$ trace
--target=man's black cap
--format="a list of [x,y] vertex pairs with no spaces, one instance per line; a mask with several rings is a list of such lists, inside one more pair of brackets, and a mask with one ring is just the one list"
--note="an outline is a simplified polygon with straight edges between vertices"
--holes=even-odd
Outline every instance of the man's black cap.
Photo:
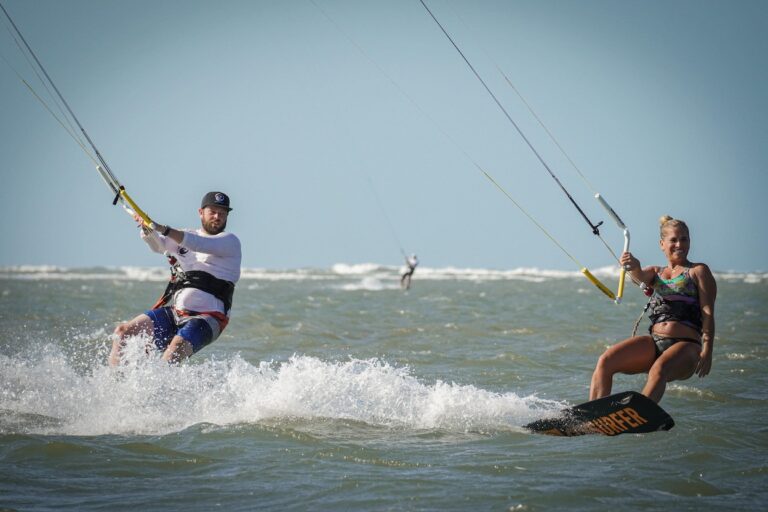
[[225,194],[221,192],[214,192],[216,191],[205,194],[203,198],[201,204],[201,208],[205,208],[207,206],[218,206],[227,209],[227,211],[231,211],[230,205],[230,201],[229,197]]

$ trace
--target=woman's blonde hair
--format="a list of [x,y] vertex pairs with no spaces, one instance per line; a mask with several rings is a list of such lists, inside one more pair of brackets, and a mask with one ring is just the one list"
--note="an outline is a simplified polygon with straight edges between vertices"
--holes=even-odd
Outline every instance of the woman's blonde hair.
[[681,228],[685,230],[689,234],[689,229],[687,225],[684,221],[674,218],[668,215],[664,215],[659,219],[660,229],[660,238],[663,239],[665,229],[672,228]]

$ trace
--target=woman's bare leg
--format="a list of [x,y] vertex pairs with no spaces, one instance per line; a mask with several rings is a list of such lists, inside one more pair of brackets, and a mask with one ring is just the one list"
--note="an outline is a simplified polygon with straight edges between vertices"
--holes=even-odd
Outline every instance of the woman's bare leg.
[[617,373],[635,374],[648,371],[654,365],[655,351],[655,346],[651,336],[637,336],[625,340],[609,348],[600,356],[592,377],[590,389],[590,401],[611,394],[613,376]]
[[667,383],[676,380],[684,380],[692,376],[699,359],[701,347],[696,343],[680,341],[671,346],[656,360],[648,372],[648,379],[642,393],[658,403],[661,399],[665,391]]

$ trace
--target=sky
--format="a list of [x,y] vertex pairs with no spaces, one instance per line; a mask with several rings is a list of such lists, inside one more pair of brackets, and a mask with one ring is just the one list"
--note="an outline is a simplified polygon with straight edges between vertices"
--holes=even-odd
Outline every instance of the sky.
[[[213,1],[171,0],[0,0],[119,180],[154,220],[178,228],[199,226],[198,203],[207,190],[228,192],[234,208],[227,227],[242,240],[244,268],[283,269],[365,263],[402,264],[401,251],[418,253],[422,266],[507,269],[525,268],[579,270],[572,260],[475,167],[481,166],[580,264],[597,269],[614,261],[418,0],[361,1],[357,0]],[[549,167],[593,222],[604,221],[601,231],[614,250],[621,251],[622,234],[592,197],[598,190],[630,228],[632,252],[646,265],[665,263],[658,244],[658,218],[665,213],[686,221],[692,232],[691,260],[705,262],[716,271],[768,271],[765,194],[768,189],[768,3],[762,1],[654,0],[642,2],[609,0],[555,1],[433,0],[426,2]],[[0,198],[5,213],[0,228],[0,265],[160,266],[166,263],[139,241],[135,223],[118,207],[88,157],[15,75],[15,68],[48,103],[52,103],[2,24],[0,37]],[[503,76],[521,93],[586,178],[579,177]]]

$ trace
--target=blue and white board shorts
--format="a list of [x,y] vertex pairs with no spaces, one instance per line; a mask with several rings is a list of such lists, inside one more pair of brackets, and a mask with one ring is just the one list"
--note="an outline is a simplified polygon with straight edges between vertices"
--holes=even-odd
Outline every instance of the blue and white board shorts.
[[145,314],[153,321],[153,341],[159,350],[165,350],[174,336],[178,335],[191,344],[194,354],[218,338],[221,332],[222,328],[218,320],[213,316],[206,314],[181,314],[171,307],[162,307],[160,308],[146,311]]

